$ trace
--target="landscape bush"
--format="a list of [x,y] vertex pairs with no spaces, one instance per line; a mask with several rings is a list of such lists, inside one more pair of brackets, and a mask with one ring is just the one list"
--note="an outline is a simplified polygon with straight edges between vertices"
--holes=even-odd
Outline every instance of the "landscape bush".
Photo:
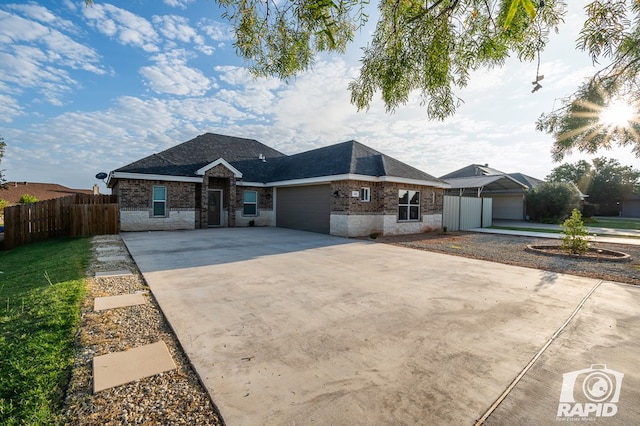
[[579,208],[580,201],[579,196],[574,186],[568,183],[560,182],[549,182],[540,185],[527,193],[526,197],[527,213],[531,220],[539,222],[550,223],[558,223],[565,219],[571,214],[572,210]]
[[574,209],[570,217],[564,221],[564,223],[560,226],[563,228],[562,239],[562,248],[573,254],[584,254],[589,250],[587,236],[588,232],[584,225],[580,211],[578,209]]

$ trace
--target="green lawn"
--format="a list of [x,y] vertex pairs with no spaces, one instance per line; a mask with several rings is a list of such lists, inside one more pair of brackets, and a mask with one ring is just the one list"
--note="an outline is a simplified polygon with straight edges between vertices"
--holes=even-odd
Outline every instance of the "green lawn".
[[558,234],[562,233],[562,230],[553,229],[539,228],[518,227],[500,226],[492,226],[489,228],[494,229],[510,230],[519,231],[525,231],[543,233],[558,233]]
[[90,239],[57,239],[33,244],[0,253],[0,346],[0,425],[41,425],[61,423],[61,407],[74,357],[74,337],[78,326],[80,305],[86,292],[85,270],[91,257]]
[[640,230],[640,220],[628,219],[617,219],[597,218],[592,222],[585,224],[586,226],[599,227],[619,229],[627,229]]

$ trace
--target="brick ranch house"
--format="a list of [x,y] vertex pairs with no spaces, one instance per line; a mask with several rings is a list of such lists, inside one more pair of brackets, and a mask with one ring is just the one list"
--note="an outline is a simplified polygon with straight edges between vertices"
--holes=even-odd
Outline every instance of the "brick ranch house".
[[442,228],[443,192],[449,185],[441,180],[355,141],[350,141],[289,156],[254,140],[208,133],[161,152],[141,159],[111,172],[107,184],[119,199],[122,231],[167,230],[246,226],[276,226],[349,237],[369,235],[373,233],[390,234],[416,233]]

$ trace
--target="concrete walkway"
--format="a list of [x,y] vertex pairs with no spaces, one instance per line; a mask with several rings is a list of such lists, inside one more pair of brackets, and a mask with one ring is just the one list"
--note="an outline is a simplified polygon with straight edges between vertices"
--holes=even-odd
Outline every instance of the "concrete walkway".
[[[276,228],[239,228],[227,229],[121,234],[192,363],[229,426],[271,424],[365,425],[472,424],[480,418],[488,424],[557,424],[558,420],[579,420],[579,414],[588,414],[602,424],[636,424],[640,414],[640,369],[636,368],[640,346],[640,288],[620,284],[493,263],[381,244]],[[584,377],[593,364],[606,364],[607,369],[624,374],[623,380],[601,380],[597,389]],[[616,407],[615,416],[603,417],[613,408],[586,413],[585,404],[593,401],[583,391],[596,389],[597,398]],[[602,391],[618,387],[622,389],[616,401],[613,394],[602,399]],[[569,394],[576,402],[561,402]]]
[[[591,227],[586,227],[589,234],[588,239],[594,242],[634,245],[640,245],[640,230],[627,230],[607,228]],[[467,230],[474,232],[509,235],[516,235],[542,238],[557,239],[561,239],[561,234],[557,233],[506,229],[484,228],[474,228]],[[502,227],[527,228],[531,229],[550,230],[559,231],[563,229],[559,225],[534,223],[521,221],[501,220],[493,220],[493,226]]]

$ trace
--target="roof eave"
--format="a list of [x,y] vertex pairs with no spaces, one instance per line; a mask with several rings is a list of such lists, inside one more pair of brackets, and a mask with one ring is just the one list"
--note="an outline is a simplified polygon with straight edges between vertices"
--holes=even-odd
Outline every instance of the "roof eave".
[[369,182],[386,182],[408,184],[412,184],[424,186],[428,186],[445,189],[450,188],[450,185],[444,182],[406,178],[390,176],[375,176],[355,174],[340,174],[338,175],[333,175],[296,179],[269,182],[264,185],[270,187],[305,185],[328,183],[335,181],[348,180],[355,180]]
[[151,174],[113,171],[109,175],[107,181],[107,187],[112,188],[112,181],[116,179],[128,179],[143,180],[164,181],[179,182],[202,183],[203,179],[202,177],[179,176],[169,175]]

